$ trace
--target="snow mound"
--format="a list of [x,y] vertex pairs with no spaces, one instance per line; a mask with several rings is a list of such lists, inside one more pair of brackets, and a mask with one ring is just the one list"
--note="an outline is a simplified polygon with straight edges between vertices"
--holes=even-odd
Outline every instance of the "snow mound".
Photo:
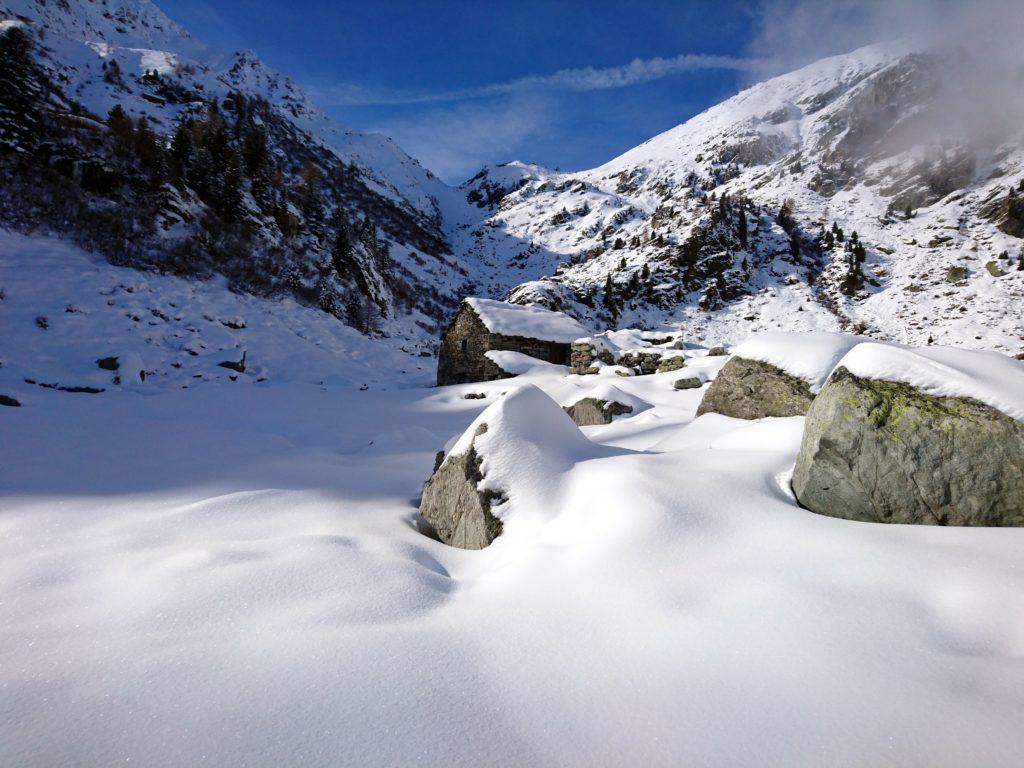
[[874,343],[863,343],[856,346],[837,363],[858,377],[896,382],[911,385],[925,394],[943,397],[965,397],[977,400],[1001,411],[1019,421],[1024,421],[1024,364],[997,352],[975,351],[944,347],[910,348]]
[[568,367],[547,362],[519,352],[504,350],[488,350],[484,355],[504,371],[512,375],[545,374],[565,375],[568,371]]
[[[604,449],[590,442],[555,401],[536,386],[528,384],[512,391],[483,411],[464,432],[452,448],[449,457],[464,455],[472,445],[482,458],[480,490],[489,490],[501,495],[505,502],[492,507],[492,513],[506,524],[514,517],[532,519],[538,523],[547,518],[565,473],[579,461],[601,455]],[[510,531],[505,527],[501,539],[506,539]],[[476,434],[482,425],[486,425],[486,432]]]
[[769,364],[809,383],[812,392],[818,392],[840,359],[864,340],[857,335],[819,331],[815,332],[780,332],[763,333],[749,338],[732,351],[735,356]]
[[476,298],[467,298],[466,302],[480,318],[489,331],[500,335],[525,337],[560,343],[570,343],[577,339],[588,335],[589,331],[577,321],[564,314],[534,306],[515,305],[496,300]]

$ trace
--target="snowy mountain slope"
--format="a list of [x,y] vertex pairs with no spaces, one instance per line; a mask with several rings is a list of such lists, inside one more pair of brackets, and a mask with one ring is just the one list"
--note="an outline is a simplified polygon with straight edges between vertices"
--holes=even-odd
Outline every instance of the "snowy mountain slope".
[[[700,335],[711,334],[737,340],[753,330],[775,327],[858,327],[884,337],[906,341],[944,340],[1014,351],[1024,346],[1024,322],[1018,309],[1024,299],[1024,271],[1019,270],[1024,218],[1014,192],[1024,181],[1022,130],[981,137],[962,132],[955,121],[942,121],[951,94],[942,81],[959,60],[948,52],[919,52],[902,43],[867,47],[758,84],[592,171],[563,174],[524,164],[486,169],[464,187],[470,200],[489,213],[469,249],[523,279],[512,300],[541,302],[621,325],[680,323]],[[604,301],[607,278],[611,276],[616,302]],[[865,249],[859,260],[854,254],[853,232]],[[834,223],[843,230],[842,242],[828,234]]]
[[[32,55],[44,97],[35,107],[40,117],[30,145],[0,160],[0,179],[9,193],[0,208],[2,220],[21,229],[55,229],[120,263],[197,275],[226,274],[234,288],[257,293],[288,293],[335,315],[362,331],[413,340],[436,336],[437,325],[462,297],[468,271],[451,252],[445,220],[464,220],[469,207],[461,197],[383,136],[359,134],[331,123],[294,82],[265,66],[250,50],[228,53],[209,50],[147,0],[115,2],[10,0],[0,3],[0,15],[18,23],[34,40]],[[112,109],[126,116],[113,125]],[[232,161],[242,168],[232,178]]]
[[[158,125],[172,126],[179,113],[173,105],[155,104],[144,97],[129,77],[150,70],[178,75],[188,87],[209,96],[225,96],[231,90],[261,96],[338,154],[343,161],[357,164],[383,194],[435,221],[440,219],[439,200],[452,196],[448,187],[385,136],[354,132],[331,122],[294,81],[266,66],[252,50],[229,52],[212,50],[167,16],[151,0],[4,0],[0,5],[0,16],[22,19],[45,31],[46,43],[54,48],[52,63],[71,83],[70,91],[96,113],[104,116],[112,104],[130,102],[130,110],[145,115]],[[128,79],[112,89],[93,73],[103,60],[117,60]]]
[[[389,388],[433,382],[435,370],[426,347],[382,345],[316,309],[302,306],[290,297],[260,298],[228,291],[224,280],[197,281],[114,266],[64,240],[14,234],[0,229],[0,325],[4,330],[0,359],[0,392],[30,406],[48,391],[86,391],[78,398],[129,390],[153,394],[219,384],[237,388],[295,382],[316,385]],[[220,365],[244,362],[243,370]]]

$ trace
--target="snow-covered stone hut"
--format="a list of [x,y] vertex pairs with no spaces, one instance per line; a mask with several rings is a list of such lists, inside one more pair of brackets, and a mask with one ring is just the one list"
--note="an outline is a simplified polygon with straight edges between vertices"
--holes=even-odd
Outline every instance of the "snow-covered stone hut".
[[562,313],[533,306],[518,305],[489,299],[466,298],[443,336],[439,353],[437,380],[439,385],[495,380],[509,376],[496,362],[487,356],[488,351],[514,351],[548,362],[569,365],[571,343],[576,339],[589,335],[589,331],[574,319]]

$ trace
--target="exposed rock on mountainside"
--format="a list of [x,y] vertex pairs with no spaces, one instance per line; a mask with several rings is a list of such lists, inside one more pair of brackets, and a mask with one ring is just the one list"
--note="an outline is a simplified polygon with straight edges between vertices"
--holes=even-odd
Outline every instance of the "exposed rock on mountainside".
[[752,419],[805,415],[810,407],[814,397],[807,383],[770,364],[734,356],[722,369],[705,394],[697,410],[697,415],[714,412],[737,418]]
[[793,478],[793,488],[801,505],[822,514],[855,520],[943,525],[1024,526],[1024,425],[999,410],[970,398],[930,396],[907,384],[856,377],[840,366],[810,407]]

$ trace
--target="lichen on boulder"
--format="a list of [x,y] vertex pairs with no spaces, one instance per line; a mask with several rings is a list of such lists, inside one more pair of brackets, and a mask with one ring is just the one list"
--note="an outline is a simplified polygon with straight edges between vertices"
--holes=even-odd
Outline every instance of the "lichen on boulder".
[[808,413],[793,478],[793,491],[801,504],[814,512],[852,520],[943,525],[1024,526],[1024,424],[999,410],[971,398],[927,395],[907,384],[859,377],[839,366],[815,400]]
[[680,370],[685,366],[685,358],[679,354],[674,356],[666,356],[662,358],[658,366],[657,370],[659,373]]
[[706,392],[697,410],[697,415],[712,412],[743,419],[755,419],[767,417],[786,417],[806,414],[815,397],[808,383],[770,364],[734,356],[721,370]]

